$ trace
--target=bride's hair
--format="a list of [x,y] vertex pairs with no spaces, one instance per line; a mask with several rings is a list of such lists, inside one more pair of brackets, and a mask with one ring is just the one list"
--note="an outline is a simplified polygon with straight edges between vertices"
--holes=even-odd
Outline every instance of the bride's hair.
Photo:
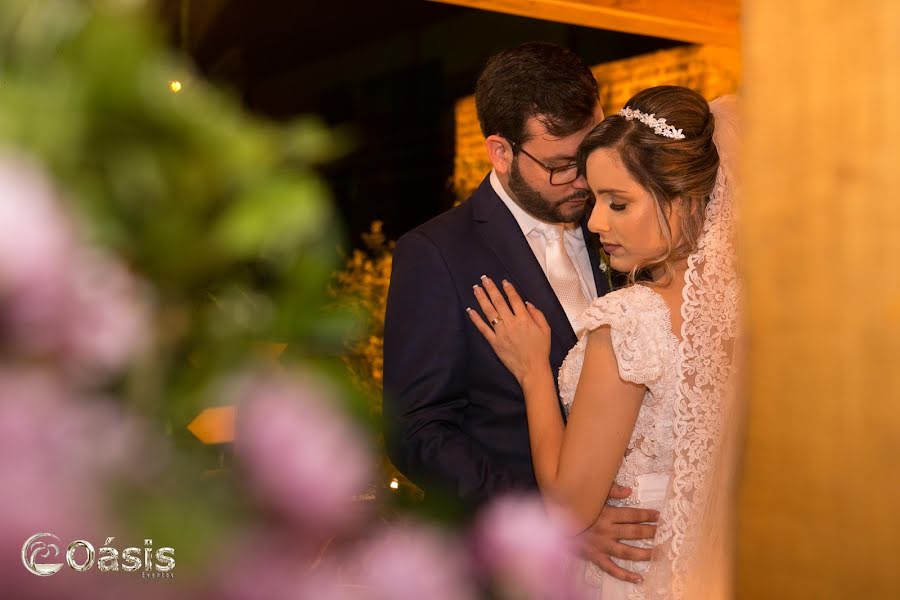
[[[614,148],[631,177],[655,199],[660,229],[666,246],[662,254],[633,267],[628,276],[629,283],[633,283],[637,274],[643,270],[663,266],[670,277],[672,263],[686,257],[696,248],[702,230],[705,208],[716,181],[719,157],[713,141],[714,120],[707,101],[698,93],[688,88],[677,86],[657,86],[640,92],[629,100],[625,106],[660,119],[665,118],[667,124],[683,131],[684,139],[672,139],[655,133],[653,128],[636,119],[630,121],[620,114],[609,115],[589,133],[578,148],[577,159],[580,171],[585,174],[588,155],[599,149]],[[675,198],[682,198],[681,240],[673,240],[668,216]]]

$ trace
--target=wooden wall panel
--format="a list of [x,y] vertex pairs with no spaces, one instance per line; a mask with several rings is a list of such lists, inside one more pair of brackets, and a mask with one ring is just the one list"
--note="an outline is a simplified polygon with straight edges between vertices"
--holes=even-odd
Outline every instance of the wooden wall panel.
[[749,0],[745,3],[746,199],[744,205],[750,340],[748,441],[740,504],[737,586],[739,598],[794,599],[897,598],[900,585],[898,558],[900,482],[900,234],[900,2],[886,0],[849,3],[842,0]]
[[446,3],[540,19],[703,44],[710,44],[734,47],[739,46],[739,0],[695,0],[685,1],[663,0],[435,0]]

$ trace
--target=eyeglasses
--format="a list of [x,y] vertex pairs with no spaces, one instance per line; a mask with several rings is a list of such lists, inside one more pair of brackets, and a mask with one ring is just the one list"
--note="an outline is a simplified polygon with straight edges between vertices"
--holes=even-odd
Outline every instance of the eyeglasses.
[[526,151],[521,145],[510,142],[512,147],[516,148],[544,169],[549,172],[549,180],[550,184],[555,186],[564,185],[575,181],[579,176],[577,163],[572,163],[557,167],[553,167],[546,164]]

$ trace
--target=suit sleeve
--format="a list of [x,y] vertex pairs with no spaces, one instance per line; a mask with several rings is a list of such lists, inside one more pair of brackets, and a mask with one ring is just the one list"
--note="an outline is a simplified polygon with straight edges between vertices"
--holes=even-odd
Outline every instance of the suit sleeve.
[[467,336],[464,327],[471,327],[446,264],[438,248],[421,232],[412,232],[399,240],[394,254],[385,320],[384,349],[384,392],[383,407],[386,446],[392,462],[413,481],[429,489],[437,485],[469,504],[477,504],[500,490],[517,486],[511,473],[493,463],[480,443],[463,431],[462,424],[468,404]]

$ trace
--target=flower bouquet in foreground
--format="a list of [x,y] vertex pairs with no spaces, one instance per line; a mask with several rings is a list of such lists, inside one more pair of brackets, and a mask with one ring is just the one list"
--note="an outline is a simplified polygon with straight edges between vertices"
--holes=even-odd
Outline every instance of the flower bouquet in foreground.
[[[338,303],[327,292],[340,260],[341,228],[316,167],[345,151],[344,137],[312,117],[278,125],[248,115],[238,104],[191,73],[189,66],[166,48],[149,10],[138,1],[8,0],[0,6],[0,33],[5,41],[0,67],[0,418],[0,559],[4,595],[13,598],[386,598],[571,597],[565,565],[569,541],[535,498],[502,498],[469,525],[448,526],[402,510],[387,510],[369,493],[384,486],[369,397],[349,376],[344,360],[347,340],[370,335],[356,308]],[[202,443],[187,428],[200,412],[212,407],[232,415],[211,445]]]

